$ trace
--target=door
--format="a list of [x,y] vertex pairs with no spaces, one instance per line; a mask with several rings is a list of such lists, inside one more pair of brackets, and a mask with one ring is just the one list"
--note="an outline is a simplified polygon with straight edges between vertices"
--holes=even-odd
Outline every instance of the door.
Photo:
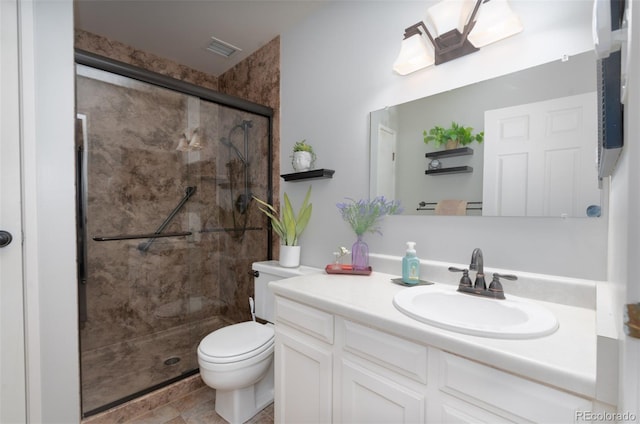
[[2,0],[0,4],[0,26],[1,30],[0,45],[0,232],[0,298],[0,422],[26,422],[25,359],[23,301],[22,252],[21,231],[20,139],[20,119],[18,49],[18,27],[17,0]]
[[385,126],[380,124],[378,127],[378,146],[376,184],[376,196],[384,196],[389,199],[395,199],[395,180],[396,134],[394,130]]
[[483,214],[491,216],[533,216],[586,217],[589,205],[600,205],[600,193],[597,188],[596,147],[596,92],[488,111],[485,112],[485,134],[483,200]]

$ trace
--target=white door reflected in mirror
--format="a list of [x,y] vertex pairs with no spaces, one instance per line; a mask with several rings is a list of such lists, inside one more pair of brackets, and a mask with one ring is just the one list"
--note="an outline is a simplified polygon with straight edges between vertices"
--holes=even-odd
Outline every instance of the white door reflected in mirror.
[[489,111],[485,112],[485,139],[490,142],[486,143],[484,153],[483,197],[483,215],[494,216],[562,216],[586,217],[589,206],[600,203],[600,191],[594,183],[597,179],[596,155],[597,129],[596,92],[583,94]]

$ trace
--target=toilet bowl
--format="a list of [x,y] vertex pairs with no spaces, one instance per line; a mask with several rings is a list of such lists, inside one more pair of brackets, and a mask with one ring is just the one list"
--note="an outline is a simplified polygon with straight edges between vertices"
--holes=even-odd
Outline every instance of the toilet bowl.
[[274,297],[267,287],[269,282],[300,275],[321,272],[323,270],[303,266],[296,268],[284,268],[279,266],[277,261],[255,262],[252,267],[254,274],[256,315],[268,323],[262,325],[254,320],[231,325],[217,330],[206,336],[200,343],[197,350],[198,361],[201,377],[206,385],[216,390],[215,412],[227,421],[233,424],[245,422],[273,402],[274,394],[273,362],[274,342]]
[[231,423],[242,423],[249,419],[273,401],[273,378],[268,379],[262,384],[255,384],[264,380],[267,374],[273,371],[274,331],[272,324],[260,324],[253,321],[249,321],[222,328],[206,336],[201,342],[198,348],[198,360],[201,378],[209,386],[217,390],[215,408],[217,413]]

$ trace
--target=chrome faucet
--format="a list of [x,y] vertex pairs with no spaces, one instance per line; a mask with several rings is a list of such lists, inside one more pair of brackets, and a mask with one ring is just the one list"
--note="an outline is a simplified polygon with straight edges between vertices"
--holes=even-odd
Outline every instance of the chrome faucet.
[[474,285],[474,289],[486,290],[486,284],[484,276],[483,254],[480,248],[475,248],[472,253],[471,260],[469,267],[470,270],[477,271],[475,280]]
[[487,290],[484,273],[484,265],[483,254],[480,248],[475,248],[472,253],[471,262],[468,269],[476,271],[476,278],[472,287],[470,276],[468,274],[470,270],[453,267],[447,268],[452,272],[462,272],[463,275],[459,282],[458,291],[471,294],[485,296],[497,299],[505,299],[503,288],[499,278],[504,278],[510,280],[517,280],[517,276],[509,274],[505,274],[493,273],[493,279]]

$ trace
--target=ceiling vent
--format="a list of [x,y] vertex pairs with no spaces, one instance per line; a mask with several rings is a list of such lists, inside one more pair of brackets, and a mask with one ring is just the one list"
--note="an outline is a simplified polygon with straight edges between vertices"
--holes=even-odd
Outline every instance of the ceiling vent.
[[207,50],[228,58],[237,52],[243,50],[241,49],[214,37],[211,37],[212,40],[210,44],[208,45]]

